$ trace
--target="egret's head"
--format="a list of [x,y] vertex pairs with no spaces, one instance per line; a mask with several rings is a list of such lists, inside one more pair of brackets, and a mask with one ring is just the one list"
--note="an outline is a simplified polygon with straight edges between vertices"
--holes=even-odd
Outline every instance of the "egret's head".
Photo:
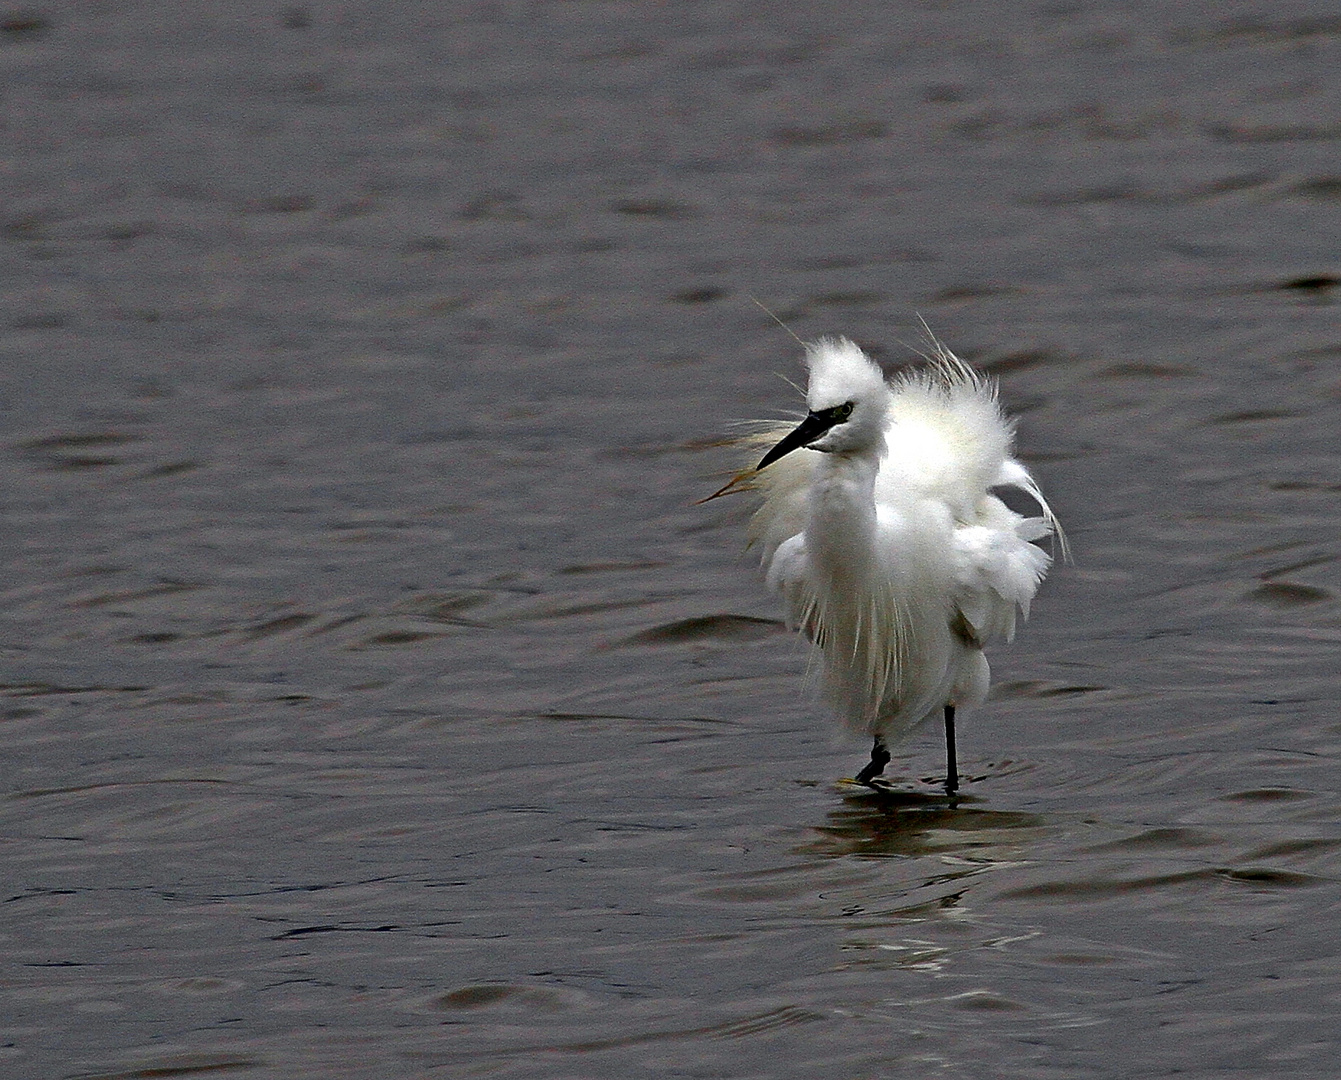
[[880,369],[855,343],[843,338],[825,338],[807,347],[807,363],[811,370],[807,398],[809,414],[801,424],[764,456],[758,467],[763,468],[795,449],[807,447],[826,453],[882,452],[884,444],[884,427],[890,392]]

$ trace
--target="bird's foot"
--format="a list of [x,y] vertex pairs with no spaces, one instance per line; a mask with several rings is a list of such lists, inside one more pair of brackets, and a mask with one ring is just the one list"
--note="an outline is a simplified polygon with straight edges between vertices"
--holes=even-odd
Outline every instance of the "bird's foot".
[[871,782],[884,771],[885,767],[891,759],[891,755],[881,739],[877,737],[873,747],[870,762],[854,777],[857,782],[867,786],[876,786]]

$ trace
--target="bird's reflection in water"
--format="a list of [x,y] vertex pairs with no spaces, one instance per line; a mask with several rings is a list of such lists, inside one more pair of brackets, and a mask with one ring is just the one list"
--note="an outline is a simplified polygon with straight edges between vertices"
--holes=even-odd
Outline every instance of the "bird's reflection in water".
[[843,802],[829,812],[827,823],[815,827],[816,839],[797,848],[797,853],[831,857],[912,857],[933,855],[989,858],[1004,845],[1014,845],[1027,839],[1019,831],[1041,829],[1046,823],[1040,815],[986,809],[981,797],[963,796],[951,799],[942,794],[889,787],[873,790],[857,784],[843,784]]

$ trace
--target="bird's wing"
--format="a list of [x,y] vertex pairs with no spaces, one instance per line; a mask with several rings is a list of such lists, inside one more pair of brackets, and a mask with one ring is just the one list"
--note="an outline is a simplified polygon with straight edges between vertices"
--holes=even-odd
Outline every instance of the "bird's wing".
[[[1032,542],[1054,534],[1064,558],[1069,550],[1053,512],[1027,469],[1010,455],[1014,424],[1002,414],[994,382],[978,375],[936,342],[930,368],[902,376],[894,383],[887,436],[888,454],[876,482],[877,508],[889,512],[910,497],[926,500],[921,506],[939,506],[949,519],[954,611],[952,626],[966,641],[1013,636],[1017,609],[1025,615],[1052,558]],[[991,491],[1005,486],[1019,489],[1038,504],[1041,516],[1027,517],[1013,512]]]
[[1010,510],[1001,500],[989,494],[982,499],[972,522],[955,525],[952,536],[954,588],[954,609],[977,644],[994,637],[1013,638],[1017,608],[1027,619],[1031,602],[1052,559],[1048,553],[1031,542],[1053,531],[1044,517],[1027,518]]

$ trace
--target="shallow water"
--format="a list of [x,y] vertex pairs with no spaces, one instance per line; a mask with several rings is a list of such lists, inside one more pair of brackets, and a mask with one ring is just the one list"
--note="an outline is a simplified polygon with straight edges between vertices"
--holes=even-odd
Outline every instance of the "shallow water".
[[[1337,551],[1341,344],[1336,317],[1341,23],[1327,4],[953,6],[454,4],[427,21],[418,6],[43,8],[0,25],[8,146],[0,268],[0,451],[7,568],[1,599],[5,955],[0,1068],[21,1077],[172,1076],[214,1071],[270,1077],[1336,1076],[1341,993]],[[1027,459],[1069,527],[1076,564],[1054,572],[1015,644],[994,651],[994,699],[961,725],[966,796],[954,807],[934,796],[941,749],[929,733],[894,759],[902,796],[855,795],[835,783],[864,760],[804,690],[806,660],[741,550],[745,499],[695,506],[733,464],[715,443],[734,419],[792,410],[800,351],[749,298],[757,295],[803,337],[846,332],[897,367],[922,313],[948,344],[1000,378]]]

